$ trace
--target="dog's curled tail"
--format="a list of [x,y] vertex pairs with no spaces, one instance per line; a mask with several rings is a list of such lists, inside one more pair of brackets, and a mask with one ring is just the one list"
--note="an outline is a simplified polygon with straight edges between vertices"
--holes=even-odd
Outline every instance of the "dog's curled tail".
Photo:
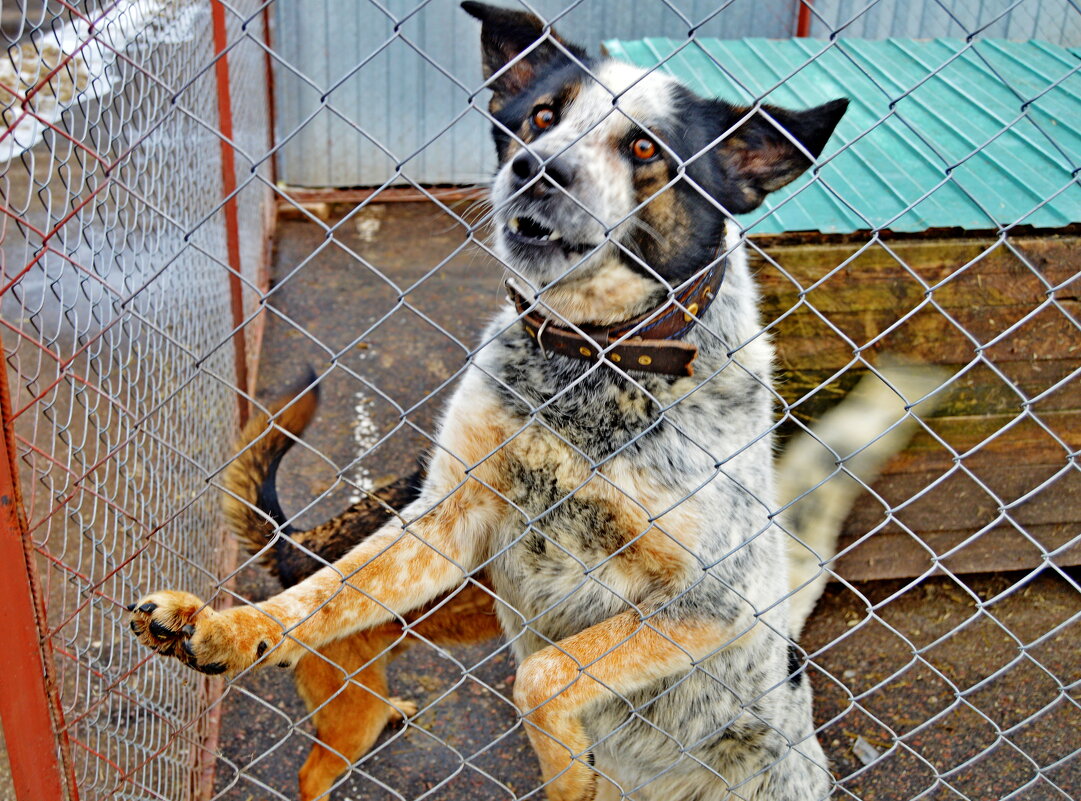
[[255,413],[243,429],[237,448],[238,455],[222,474],[223,504],[228,526],[249,553],[256,556],[286,589],[341,557],[385,523],[393,514],[417,497],[422,479],[420,470],[371,491],[364,491],[364,497],[332,518],[309,529],[299,529],[291,525],[281,508],[276,491],[276,476],[281,460],[303,433],[315,414],[318,404],[318,392],[312,373],[299,388],[269,405],[266,413]]
[[934,393],[950,374],[942,368],[902,362],[898,357],[885,356],[875,372],[868,373],[843,401],[823,415],[809,430],[793,437],[777,462],[778,496],[782,506],[789,504],[782,519],[787,536],[790,598],[789,614],[791,637],[796,640],[824,588],[829,575],[823,566],[835,554],[842,525],[857,498],[876,477],[889,459],[905,447],[919,426],[918,417],[928,415],[945,397],[946,391]]
[[224,514],[229,528],[249,553],[259,556],[261,562],[277,576],[280,568],[277,548],[268,548],[278,530],[285,536],[294,532],[280,506],[275,489],[275,478],[281,460],[302,434],[315,414],[318,404],[318,390],[312,373],[301,387],[269,405],[266,412],[255,412],[244,427],[237,447],[238,455],[227,467],[222,476]]

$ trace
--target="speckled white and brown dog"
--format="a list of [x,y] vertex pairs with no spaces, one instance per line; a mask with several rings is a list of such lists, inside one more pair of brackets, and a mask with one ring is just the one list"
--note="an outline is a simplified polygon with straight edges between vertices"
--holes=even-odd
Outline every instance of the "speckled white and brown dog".
[[484,573],[495,589],[499,619],[519,661],[514,693],[553,801],[616,798],[700,801],[731,798],[806,801],[828,797],[832,781],[812,724],[810,687],[791,648],[809,606],[790,620],[788,596],[814,574],[789,575],[785,533],[774,523],[772,348],[759,326],[756,293],[731,215],[746,212],[810,167],[846,109],[845,99],[800,112],[765,106],[749,109],[700,98],[663,73],[590,58],[529,15],[468,2],[464,9],[482,21],[482,46],[500,167],[492,189],[494,248],[509,270],[513,300],[488,328],[445,413],[420,495],[402,514],[335,563],[262,603],[215,612],[186,592],[159,591],[137,603],[131,625],[144,643],[206,672],[234,674],[257,664],[293,664],[309,650],[406,613]]

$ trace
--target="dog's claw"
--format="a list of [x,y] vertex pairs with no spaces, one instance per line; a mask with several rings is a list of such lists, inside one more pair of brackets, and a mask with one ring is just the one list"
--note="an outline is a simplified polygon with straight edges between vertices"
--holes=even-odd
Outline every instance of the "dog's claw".
[[127,604],[125,607],[128,612],[132,612],[136,609],[136,605],[133,601],[133,603]]
[[253,609],[237,608],[224,613],[216,612],[195,596],[185,592],[166,590],[139,600],[134,606],[129,626],[142,644],[162,655],[176,658],[189,667],[209,675],[238,672],[247,668],[280,640],[279,626],[265,615]]
[[178,633],[153,620],[149,624],[149,632],[156,637],[163,639],[168,639],[173,637]]

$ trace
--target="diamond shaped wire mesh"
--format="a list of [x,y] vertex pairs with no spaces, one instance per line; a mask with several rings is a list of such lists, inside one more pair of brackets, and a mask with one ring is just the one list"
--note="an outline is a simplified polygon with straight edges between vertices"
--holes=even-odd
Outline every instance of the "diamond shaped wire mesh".
[[[513,543],[466,564],[460,590],[415,613],[398,613],[363,646],[309,647],[300,698],[285,674],[250,670],[231,680],[203,677],[141,648],[128,630],[127,603],[162,586],[191,591],[220,608],[261,600],[281,589],[263,563],[283,558],[318,567],[334,558],[297,536],[411,473],[439,444],[440,412],[500,332],[480,326],[501,303],[503,265],[489,239],[497,208],[478,197],[496,169],[488,129],[518,138],[490,113],[473,20],[439,0],[339,3],[157,0],[5,5],[0,80],[2,328],[20,481],[58,707],[55,754],[73,798],[296,799],[299,769],[302,798],[543,798],[547,787],[525,735],[532,719],[513,647],[562,647],[545,635],[544,617],[583,587],[599,587],[631,609],[636,602],[603,568],[652,536],[678,543],[668,523],[695,492],[658,511],[622,491],[602,465],[641,444],[641,432],[598,460],[563,435],[545,411],[590,378],[573,379],[494,448],[461,461],[471,471],[539,430],[591,468],[538,513],[488,485],[522,520]],[[1076,63],[1045,79],[1001,78],[1012,40],[1031,39],[1061,61],[1081,53],[1081,10],[1070,0],[801,2],[536,0],[517,4],[595,52],[602,42],[649,54],[640,82],[658,72],[727,84],[754,104],[826,62],[856,73],[876,90],[868,123],[828,152],[789,196],[740,220],[727,250],[745,249],[762,292],[761,328],[743,337],[709,331],[730,349],[726,370],[768,387],[776,413],[734,453],[715,453],[683,431],[688,450],[710,458],[709,482],[737,482],[740,455],[776,447],[779,496],[749,498],[768,529],[810,517],[845,525],[836,555],[803,550],[813,576],[830,580],[780,682],[762,688],[762,699],[806,675],[814,690],[814,733],[828,757],[833,797],[869,799],[1051,799],[1081,795],[1077,641],[1079,361],[1076,132],[1056,120],[1053,102],[1078,103]],[[222,511],[245,417],[261,414],[295,382],[321,390],[321,415],[283,464],[279,488],[285,512],[259,554],[239,554]],[[553,532],[579,492],[600,483],[646,521],[630,540],[589,565]],[[492,588],[487,572],[520,541],[578,563],[580,575],[540,611],[524,612]],[[685,680],[675,679],[653,695],[622,695],[625,715],[596,745],[643,730],[673,742],[671,765],[610,795],[644,800],[723,731],[698,732],[685,742],[657,729],[654,714]],[[889,215],[851,189],[843,165],[879,172],[884,195],[897,165],[865,159],[858,143],[880,127],[895,132],[934,176],[913,194],[895,194]],[[948,125],[926,98],[974,67],[999,78],[1005,120],[984,137]],[[862,377],[875,374],[898,410],[862,442],[831,439],[828,409],[858,395]],[[983,183],[981,166],[1020,141],[1039,144],[1054,167],[1012,196],[1004,218],[1000,185]],[[890,230],[948,196],[967,202],[971,229],[900,236]],[[774,61],[753,85],[717,39],[734,39],[758,54],[799,32],[796,61]],[[821,195],[856,232],[833,238],[805,229],[763,234],[772,219],[800,219]],[[514,622],[507,639],[447,634],[449,623],[499,605]],[[616,368],[668,426],[699,389],[661,403],[638,373]],[[910,58],[896,74],[865,60],[858,38],[889,39]],[[737,778],[716,776],[719,798],[757,799],[768,765]],[[771,386],[746,366],[767,338],[777,343],[777,381]],[[939,367],[919,384],[901,386],[892,353]],[[771,630],[785,598],[751,599],[728,586]],[[616,235],[625,219],[606,224],[609,243],[644,272],[665,280]],[[341,733],[361,713],[380,723],[361,747]],[[683,182],[700,151],[627,218]],[[877,480],[869,455],[887,445],[898,453]],[[807,468],[798,448],[829,452],[828,468]],[[758,698],[740,700],[740,718],[762,720]],[[951,38],[908,51],[902,39]],[[583,215],[599,218],[577,195],[561,190]],[[417,517],[448,500],[423,496]],[[646,621],[660,652],[670,637]],[[632,118],[612,91],[612,114]],[[578,62],[559,39],[544,41]]]

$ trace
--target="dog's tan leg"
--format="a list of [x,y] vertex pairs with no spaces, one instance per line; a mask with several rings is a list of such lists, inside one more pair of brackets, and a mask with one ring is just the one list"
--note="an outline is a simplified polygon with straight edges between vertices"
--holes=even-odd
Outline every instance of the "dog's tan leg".
[[[441,646],[467,645],[496,637],[501,633],[490,594],[479,586],[470,585],[451,597],[440,601],[410,624],[410,630],[415,636],[403,638],[403,629],[396,623],[361,632],[322,646],[317,654],[308,654],[300,659],[293,673],[298,692],[311,710],[319,742],[314,744],[299,775],[300,801],[327,799],[334,782],[348,767],[370,749],[386,725],[416,712],[416,703],[389,696],[386,668],[390,661],[420,639]],[[347,674],[353,679],[342,690]]]
[[299,775],[300,801],[329,800],[329,793],[334,782],[349,766],[369,750],[387,724],[416,713],[416,704],[388,696],[386,666],[392,657],[390,649],[402,635],[401,626],[391,625],[359,633],[323,646],[318,653],[304,656],[293,671],[298,692],[313,714],[317,738]]
[[167,590],[147,596],[132,606],[131,628],[144,644],[204,672],[236,674],[266,655],[262,664],[294,665],[309,649],[388,620],[428,602],[460,583],[467,572],[480,564],[491,532],[509,511],[498,489],[504,473],[500,448],[509,434],[492,420],[498,409],[488,414],[473,408],[464,422],[452,427],[445,448],[434,455],[422,495],[401,514],[408,524],[392,521],[353,549],[345,557],[280,594],[258,604],[216,612],[188,593]]
[[441,599],[429,610],[416,616],[410,615],[409,632],[419,639],[440,646],[458,646],[474,644],[501,636],[502,629],[496,616],[492,590],[471,583],[449,598]]
[[615,694],[623,695],[645,687],[661,678],[689,670],[695,662],[750,630],[751,624],[727,627],[715,621],[671,620],[656,616],[644,621],[636,612],[625,612],[531,655],[518,669],[514,690],[514,699],[526,722],[527,734],[538,756],[550,801],[589,801],[595,797],[596,777],[589,767],[589,744],[581,720],[581,711],[590,703]]

